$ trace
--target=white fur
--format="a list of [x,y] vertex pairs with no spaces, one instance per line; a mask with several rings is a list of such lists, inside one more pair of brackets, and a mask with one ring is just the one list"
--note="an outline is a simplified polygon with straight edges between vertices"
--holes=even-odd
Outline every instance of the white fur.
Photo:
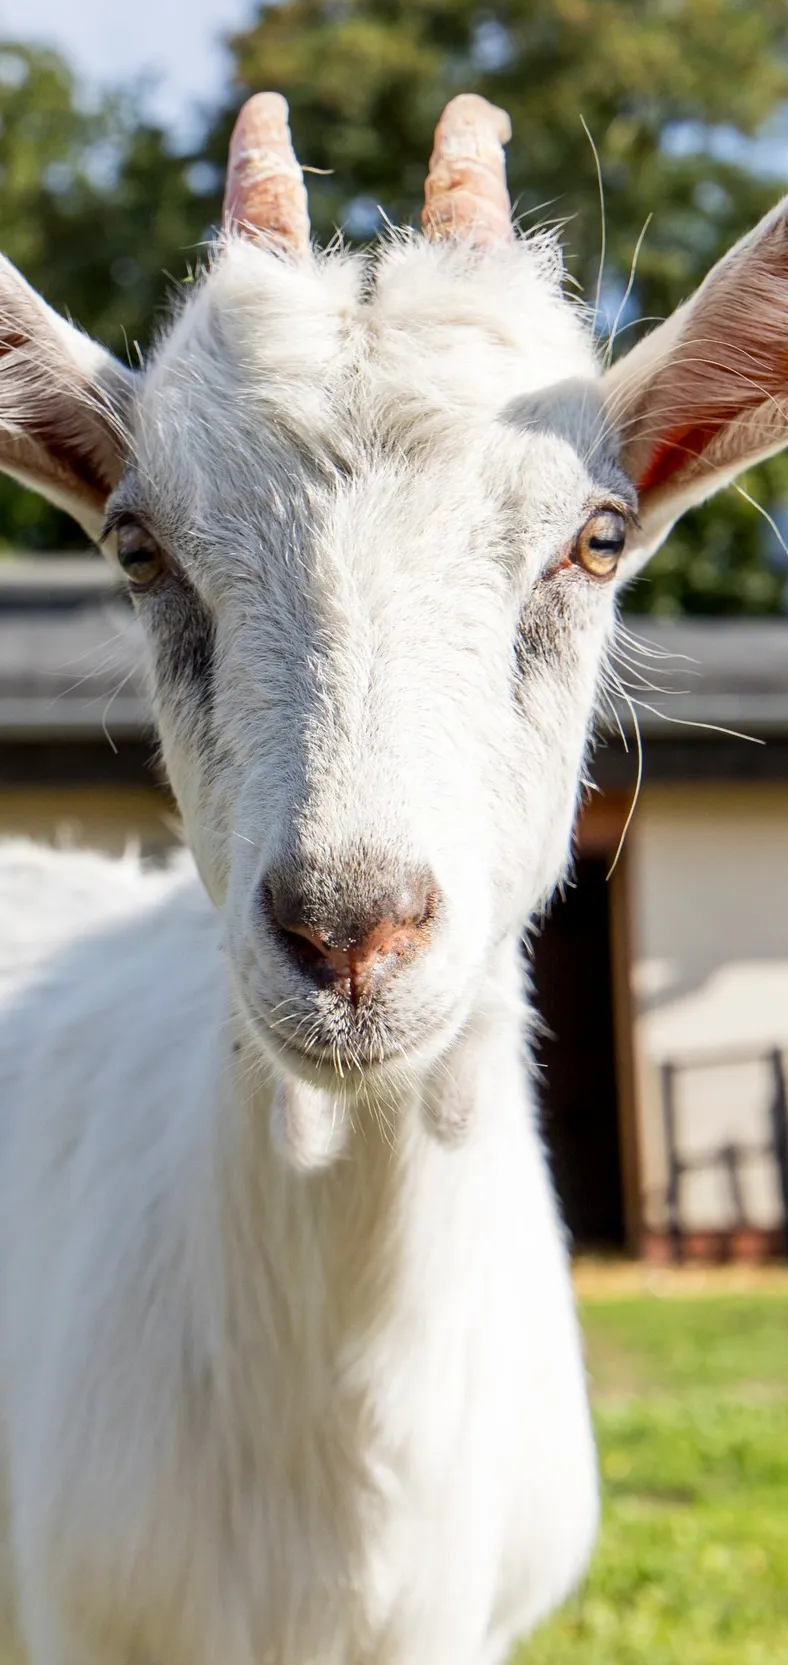
[[[222,1003],[218,920],[194,881],[138,881],[134,919],[122,875],[115,894],[104,873],[106,906],[127,916],[64,951],[3,1021],[2,1074],[14,1076],[15,1125],[5,1133],[4,1305],[3,1330],[16,1542],[26,1633],[36,1661],[153,1660],[345,1664],[352,1659],[439,1665],[502,1659],[510,1640],[564,1595],[584,1567],[596,1519],[594,1463],[567,1275],[536,1134],[525,1108],[518,1055],[522,1014],[507,950],[469,1058],[447,1057],[446,1070],[475,1068],[486,1099],[462,1143],[437,1143],[418,1118],[418,1089],[400,1097],[391,1143],[370,1124],[353,1135],[343,1160],[305,1177],[272,1151],[268,1126],[272,1086],[245,1051],[234,1056]],[[62,857],[61,887],[67,891],[78,858]]]
[[[145,524],[169,551],[173,573],[138,599],[165,757],[198,869],[148,877],[127,862],[9,847],[0,870],[0,895],[16,922],[0,1017],[3,1092],[0,1334],[12,1523],[23,1632],[38,1665],[495,1665],[583,1575],[598,1519],[596,1469],[566,1252],[543,1159],[526,1063],[520,932],[564,872],[598,674],[613,622],[612,590],[561,559],[595,505],[633,496],[607,425],[587,322],[562,294],[556,248],[538,239],[486,254],[404,238],[372,261],[338,256],[296,264],[231,239],[161,345],[136,394],[132,464],[109,502]],[[307,986],[260,915],[261,883],[273,863],[301,862],[331,896],[374,885],[375,875],[428,869],[441,898],[427,949],[397,972],[365,1024]]]

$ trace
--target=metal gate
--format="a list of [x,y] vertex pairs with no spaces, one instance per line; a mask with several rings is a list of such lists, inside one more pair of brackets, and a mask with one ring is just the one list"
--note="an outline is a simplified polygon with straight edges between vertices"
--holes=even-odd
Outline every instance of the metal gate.
[[[775,1165],[782,1210],[780,1234],[782,1256],[788,1260],[788,1093],[784,1055],[778,1047],[768,1051],[751,1048],[704,1053],[666,1061],[661,1066],[662,1109],[667,1171],[664,1199],[672,1257],[678,1261],[683,1259],[687,1227],[683,1212],[684,1181],[688,1175],[711,1169],[721,1170],[726,1177],[733,1231],[746,1230],[752,1223],[747,1216],[742,1178],[744,1167],[754,1159],[769,1158]],[[746,1063],[764,1064],[768,1067],[771,1085],[768,1121],[770,1137],[764,1142],[721,1142],[691,1156],[682,1155],[679,1146],[677,1116],[677,1085],[680,1077],[687,1072]]]

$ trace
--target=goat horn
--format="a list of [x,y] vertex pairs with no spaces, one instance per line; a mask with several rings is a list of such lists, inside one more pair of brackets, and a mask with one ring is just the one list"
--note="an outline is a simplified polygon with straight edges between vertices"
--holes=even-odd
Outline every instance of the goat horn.
[[422,224],[429,240],[462,239],[481,246],[512,238],[511,207],[507,188],[503,147],[511,138],[511,124],[507,113],[476,94],[463,94],[456,97],[446,106],[435,132],[434,146],[426,182]]
[[280,94],[268,92],[253,95],[242,107],[231,136],[224,204],[224,219],[243,235],[253,238],[262,233],[299,255],[308,252],[310,231],[307,197],[301,168],[293,150],[288,123],[288,104]]

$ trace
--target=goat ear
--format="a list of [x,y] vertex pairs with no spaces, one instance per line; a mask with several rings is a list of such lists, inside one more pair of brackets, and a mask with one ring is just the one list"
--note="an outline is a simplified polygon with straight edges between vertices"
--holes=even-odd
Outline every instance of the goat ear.
[[106,500],[124,469],[125,423],[135,378],[103,349],[52,311],[7,260],[0,256],[0,468],[71,514],[95,541],[101,530]]
[[788,201],[787,197],[716,265],[695,295],[601,378],[606,425],[620,434],[621,462],[639,491],[642,531],[629,547],[643,559],[657,548],[682,512],[712,494],[750,464],[783,448],[788,442]]

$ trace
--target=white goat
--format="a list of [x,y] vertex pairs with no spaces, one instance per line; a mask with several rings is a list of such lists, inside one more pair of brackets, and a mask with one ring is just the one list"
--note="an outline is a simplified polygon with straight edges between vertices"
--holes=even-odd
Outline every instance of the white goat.
[[786,440],[788,268],[784,206],[718,267],[695,298],[612,369],[601,374],[587,316],[564,296],[554,240],[513,234],[503,172],[504,117],[474,97],[452,101],[435,136],[422,237],[407,233],[367,256],[310,253],[305,198],[281,100],[265,94],[245,106],[232,144],[224,240],[145,372],[133,376],[48,310],[7,264],[1,278],[0,465],[72,511],[126,573],[149,648],[161,741],[201,880],[16,846],[7,852],[2,893],[17,922],[0,1028],[3,1107],[0,1340],[12,1534],[22,1631],[37,1665],[494,1665],[582,1576],[598,1518],[595,1461],[563,1238],[546,1175],[525,1064],[520,932],[564,871],[599,670],[613,626],[615,588],[660,541],[680,511]]

